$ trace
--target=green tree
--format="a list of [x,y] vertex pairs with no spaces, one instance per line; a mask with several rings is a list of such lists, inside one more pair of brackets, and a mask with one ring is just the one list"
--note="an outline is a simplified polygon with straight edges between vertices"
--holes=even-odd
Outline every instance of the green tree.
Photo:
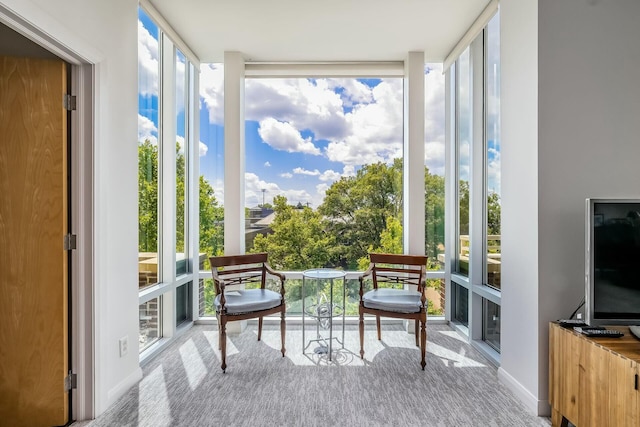
[[426,235],[425,242],[425,254],[429,257],[428,266],[429,269],[441,269],[442,267],[438,261],[438,254],[444,252],[444,226],[445,216],[444,212],[445,198],[445,181],[443,176],[434,175],[430,173],[427,167],[425,167],[425,231]]
[[[386,228],[382,232],[380,236],[380,246],[375,248],[370,245],[368,252],[381,253],[394,253],[399,254],[403,253],[403,228],[399,219],[391,216],[386,219],[387,221]],[[358,259],[358,270],[366,270],[369,265],[369,260],[368,256]]]
[[499,235],[501,231],[501,212],[500,197],[498,193],[494,192],[490,192],[488,196],[487,203],[487,233],[491,235]]
[[[139,252],[158,252],[158,146],[146,140],[138,145],[139,161],[139,177],[138,181],[139,189]],[[223,246],[223,209],[219,204],[216,198],[212,187],[203,176],[199,176],[200,252],[205,252],[209,255],[221,254]],[[185,223],[185,159],[177,142],[176,147],[176,224],[178,224],[176,239],[176,250],[180,251],[184,250],[184,227],[178,226]]]
[[158,154],[157,145],[153,144],[148,139],[138,145],[139,167],[139,177],[138,181],[139,191],[138,203],[139,215],[139,252],[157,252],[158,224]]
[[334,239],[332,235],[325,232],[326,225],[319,213],[306,206],[301,209],[288,205],[286,197],[277,195],[274,199],[274,207],[275,217],[271,225],[272,233],[265,235],[258,234],[254,240],[252,252],[268,252],[270,264],[275,268],[282,270],[302,270],[310,268],[331,266],[335,257],[333,253]]
[[395,159],[392,165],[377,163],[363,166],[353,177],[343,177],[332,185],[326,192],[325,198],[318,210],[328,221],[328,233],[336,237],[337,251],[341,258],[340,264],[345,268],[351,269],[356,268],[360,258],[367,256],[370,247],[380,247],[380,238],[387,225],[387,218],[392,217],[400,219],[403,205],[402,190],[402,159]]

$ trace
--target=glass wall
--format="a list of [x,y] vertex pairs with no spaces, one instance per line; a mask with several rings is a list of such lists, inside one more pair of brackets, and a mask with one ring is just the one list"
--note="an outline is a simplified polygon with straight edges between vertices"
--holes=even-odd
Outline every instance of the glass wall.
[[453,300],[451,319],[457,324],[468,326],[468,332],[475,345],[489,357],[499,363],[500,340],[501,270],[501,222],[500,101],[500,25],[498,12],[489,22],[482,33],[471,44],[458,59],[450,72],[455,115],[453,119],[455,125],[451,136],[456,168],[455,183],[457,188],[456,205],[457,224],[456,229],[456,242],[458,246],[452,257],[457,260],[456,268],[451,270]]
[[490,22],[485,31],[485,51],[486,95],[485,139],[486,201],[486,237],[485,283],[497,289],[501,287],[501,237],[500,233],[501,209],[501,183],[500,179],[501,173],[500,146],[500,22],[498,13]]
[[429,302],[429,315],[443,316],[445,312],[445,291],[444,270],[446,265],[445,258],[445,167],[446,163],[445,154],[445,81],[445,76],[442,72],[442,64],[426,64],[425,69],[425,252],[429,260],[428,271],[430,276],[435,272],[442,273],[442,278],[427,280],[427,298]]
[[158,282],[158,258],[159,246],[158,229],[159,224],[158,209],[159,187],[159,135],[158,131],[159,109],[159,63],[158,59],[159,31],[157,25],[140,9],[139,16],[139,56],[138,79],[138,157],[139,161],[138,174],[139,197],[138,206],[139,242],[138,246],[139,282],[139,289],[143,289]]
[[185,141],[185,137],[188,126],[188,121],[189,117],[185,108],[185,102],[187,94],[187,62],[185,56],[177,49],[175,61],[176,67],[176,140],[176,199],[176,232],[175,236],[176,242],[176,275],[186,274],[188,270],[187,259],[188,261],[187,243],[185,210],[187,205],[187,175],[186,170],[188,166],[186,160],[189,148]]
[[193,80],[195,67],[189,58],[153,20],[153,14],[140,7],[138,17],[138,58],[139,72],[138,91],[139,107],[138,111],[139,201],[139,242],[138,246],[139,280],[139,347],[142,358],[159,347],[154,345],[173,335],[178,326],[190,322],[193,318],[192,278],[194,249],[190,249],[190,215],[193,211],[191,189],[195,139],[193,112],[195,108],[193,89],[198,85]]
[[[245,136],[246,140],[245,207],[246,212],[245,245],[247,252],[268,252],[271,266],[277,269],[299,271],[312,268],[327,267],[349,270],[365,270],[368,265],[368,253],[372,251],[394,253],[403,253],[402,217],[403,212],[403,78],[247,78],[245,88]],[[288,300],[292,311],[296,308],[299,284],[289,281]]]
[[499,352],[500,350],[500,306],[492,302],[487,299],[483,299],[483,328],[482,339],[495,350]]
[[457,213],[456,242],[457,246],[456,257],[456,272],[464,276],[468,276],[471,247],[471,242],[469,230],[469,220],[470,200],[469,193],[471,140],[472,136],[472,94],[470,58],[470,50],[468,47],[456,62],[456,122],[457,126],[456,133],[456,151]]

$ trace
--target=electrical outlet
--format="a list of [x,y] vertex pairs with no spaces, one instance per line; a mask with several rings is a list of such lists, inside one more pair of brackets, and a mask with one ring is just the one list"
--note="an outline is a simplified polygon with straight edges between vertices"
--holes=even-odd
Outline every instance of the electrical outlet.
[[127,355],[128,351],[128,336],[125,336],[119,339],[119,351],[120,357],[123,357]]

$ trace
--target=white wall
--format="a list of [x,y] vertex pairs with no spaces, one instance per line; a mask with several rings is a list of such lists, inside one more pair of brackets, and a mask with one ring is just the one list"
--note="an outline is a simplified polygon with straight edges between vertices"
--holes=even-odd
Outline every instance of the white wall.
[[[548,408],[548,322],[571,314],[584,294],[584,200],[588,197],[640,197],[640,83],[640,3],[635,0],[602,1],[592,0],[502,0],[502,28],[503,200],[503,322],[501,374],[514,389],[519,389],[529,407],[543,414]],[[537,71],[533,61],[537,54]],[[537,226],[537,237],[531,235]]]
[[533,413],[537,413],[539,388],[538,379],[538,314],[539,310],[538,279],[538,208],[537,204],[538,186],[538,155],[537,151],[538,129],[538,73],[537,69],[538,51],[537,0],[502,0],[501,5],[501,96],[502,144],[501,148],[502,196],[502,234],[501,367],[498,374],[520,397]]
[[[94,284],[85,282],[84,286],[95,286],[95,319],[97,326],[94,348],[96,357],[95,390],[96,415],[102,412],[141,377],[137,347],[138,336],[137,237],[137,0],[86,0],[82,1],[56,0],[2,0],[2,6],[28,23],[41,30],[69,50],[96,64],[95,111],[95,164],[94,178],[95,237]],[[119,358],[118,338],[128,335],[130,348],[127,357]]]

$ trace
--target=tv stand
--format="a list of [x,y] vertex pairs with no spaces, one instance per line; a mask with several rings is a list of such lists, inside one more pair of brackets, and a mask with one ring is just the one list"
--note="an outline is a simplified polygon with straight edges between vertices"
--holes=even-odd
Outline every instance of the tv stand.
[[549,332],[549,400],[552,412],[552,427],[567,426],[569,422],[579,427],[596,426],[640,426],[640,341],[631,334],[628,326],[607,326],[607,329],[619,330],[625,334],[622,338],[587,337],[568,328],[561,327],[557,322],[551,322]]

